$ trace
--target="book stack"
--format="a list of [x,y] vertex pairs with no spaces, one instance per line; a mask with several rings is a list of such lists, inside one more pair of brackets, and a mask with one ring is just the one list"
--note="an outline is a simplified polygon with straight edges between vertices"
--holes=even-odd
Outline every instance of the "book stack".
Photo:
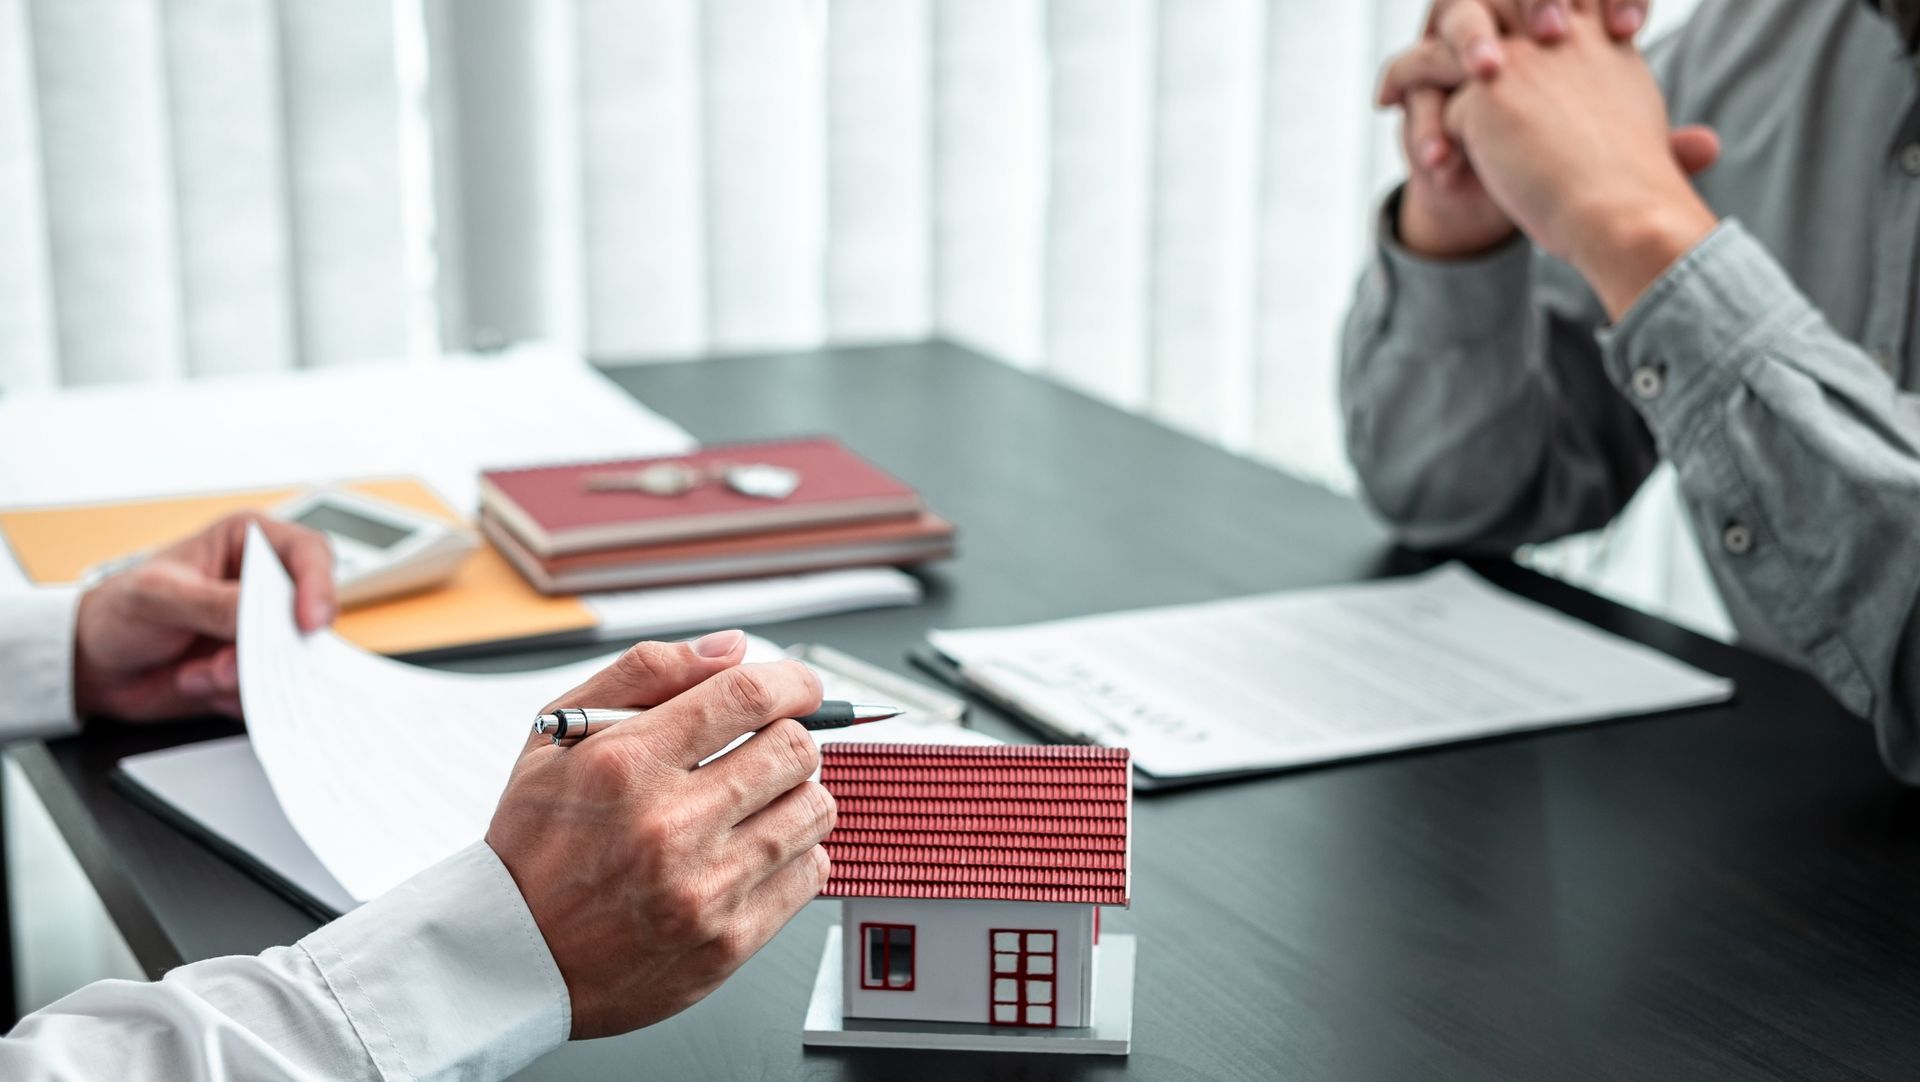
[[829,437],[715,447],[684,456],[487,471],[481,474],[481,528],[499,550],[542,594],[569,594],[797,573],[847,567],[918,564],[952,555],[955,528],[926,507],[916,491]]

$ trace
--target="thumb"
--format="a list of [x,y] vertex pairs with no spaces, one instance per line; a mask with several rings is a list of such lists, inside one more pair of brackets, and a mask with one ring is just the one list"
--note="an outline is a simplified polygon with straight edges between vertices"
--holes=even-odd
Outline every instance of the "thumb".
[[549,705],[549,709],[557,706],[635,708],[656,706],[694,687],[720,672],[738,666],[745,658],[747,639],[743,631],[733,630],[713,633],[689,643],[642,642],[627,650],[605,668]]
[[1704,172],[1716,163],[1721,153],[1721,140],[1712,128],[1702,125],[1690,125],[1674,129],[1670,134],[1670,145],[1675,158],[1684,171],[1691,176]]

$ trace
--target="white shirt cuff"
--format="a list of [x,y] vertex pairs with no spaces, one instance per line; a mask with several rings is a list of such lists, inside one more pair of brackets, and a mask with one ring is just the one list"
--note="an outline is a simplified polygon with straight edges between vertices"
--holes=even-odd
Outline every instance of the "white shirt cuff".
[[38,736],[66,735],[78,729],[73,702],[75,628],[81,591],[73,586],[13,591],[0,597],[0,686],[6,690],[0,697],[0,742]]
[[506,1077],[567,1040],[571,1029],[570,1002],[564,981],[513,879],[489,845],[476,843],[302,940],[384,1079]]

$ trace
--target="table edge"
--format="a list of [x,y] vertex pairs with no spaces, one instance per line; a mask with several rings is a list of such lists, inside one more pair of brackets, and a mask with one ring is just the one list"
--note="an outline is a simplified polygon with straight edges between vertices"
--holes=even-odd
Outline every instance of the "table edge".
[[116,930],[149,980],[157,980],[186,961],[136,886],[42,739],[14,744],[6,750],[19,767],[78,863]]

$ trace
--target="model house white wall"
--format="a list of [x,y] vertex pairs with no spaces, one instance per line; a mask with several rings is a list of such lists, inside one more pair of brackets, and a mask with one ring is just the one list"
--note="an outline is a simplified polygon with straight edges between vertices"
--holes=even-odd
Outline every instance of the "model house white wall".
[[[989,933],[996,929],[1047,931],[1056,935],[1054,995],[1057,1026],[1090,1025],[1094,955],[1093,938],[1094,906],[1051,903],[858,898],[843,902],[844,1012],[847,1017],[974,1023],[989,1023],[993,954]],[[912,925],[915,929],[914,981],[912,990],[862,989],[862,924]]]

